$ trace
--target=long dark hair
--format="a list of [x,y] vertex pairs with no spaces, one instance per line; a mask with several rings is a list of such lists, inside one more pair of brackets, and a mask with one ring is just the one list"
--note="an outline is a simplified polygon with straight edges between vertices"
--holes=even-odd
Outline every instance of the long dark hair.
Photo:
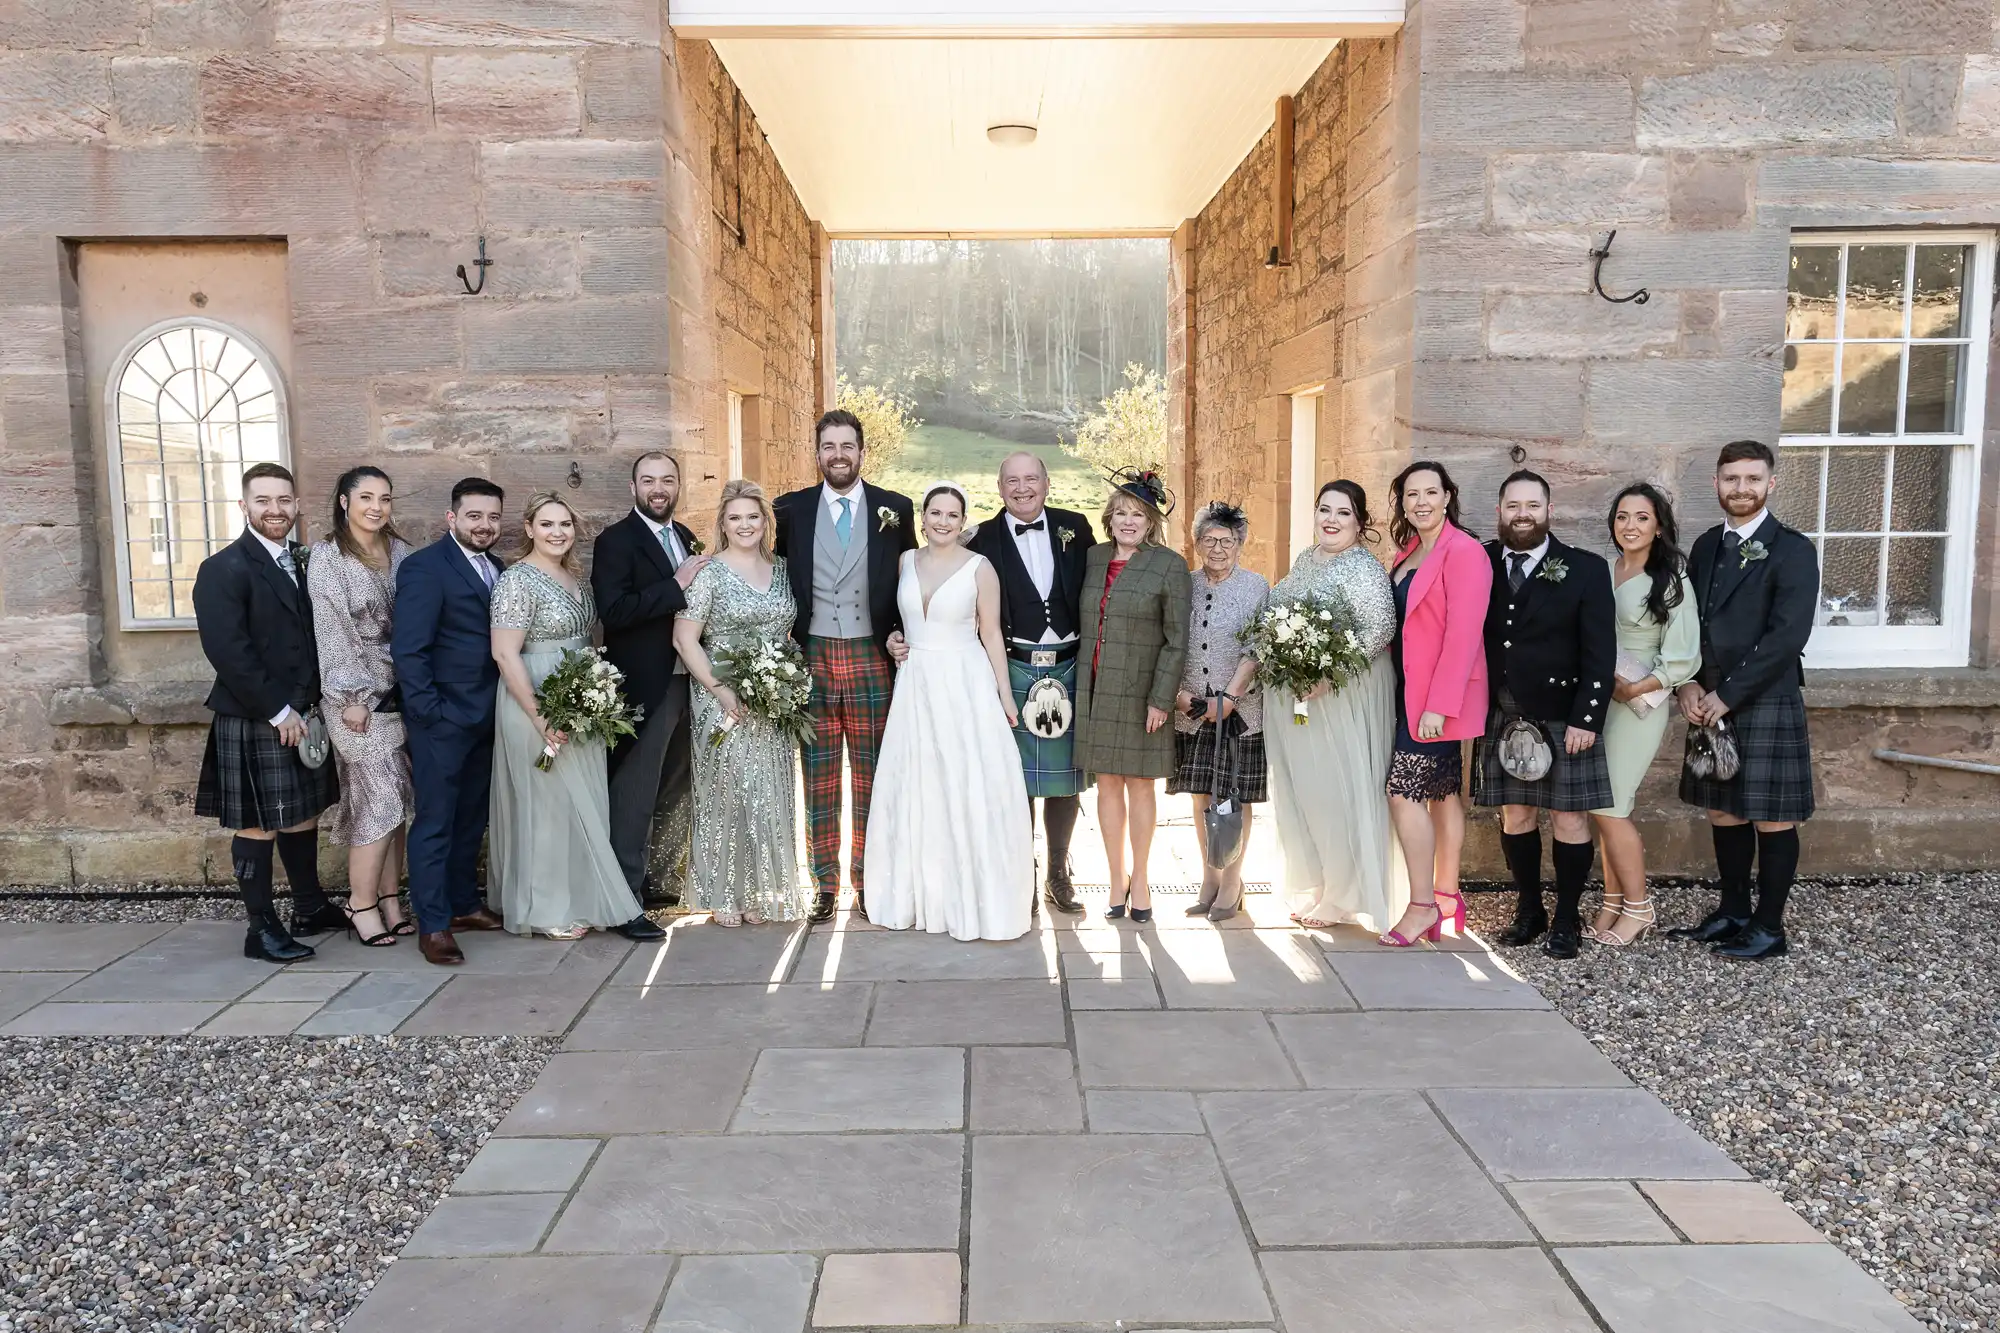
[[1672,610],[1684,599],[1681,579],[1685,566],[1685,557],[1678,544],[1677,523],[1671,503],[1662,491],[1648,482],[1637,482],[1626,486],[1614,497],[1607,515],[1607,526],[1614,549],[1622,551],[1617,542],[1616,514],[1624,499],[1631,497],[1644,498],[1652,507],[1656,518],[1657,530],[1644,566],[1651,585],[1646,598],[1647,611],[1656,623],[1665,626]]
[[1315,497],[1315,508],[1328,492],[1337,492],[1350,501],[1359,527],[1359,540],[1373,542],[1379,541],[1379,535],[1368,508],[1366,490],[1358,483],[1349,479],[1342,478],[1326,482],[1319,489]]
[[1446,519],[1453,527],[1465,528],[1461,518],[1459,489],[1444,466],[1436,461],[1420,460],[1411,463],[1398,473],[1391,484],[1392,502],[1390,525],[1391,540],[1399,553],[1418,533],[1406,517],[1404,509],[1404,488],[1409,478],[1422,470],[1436,473],[1447,496]]
[[[331,526],[331,533],[338,549],[347,556],[363,563],[371,563],[367,554],[352,535],[349,524],[348,505],[352,494],[364,479],[373,478],[379,479],[393,490],[393,482],[386,472],[372,465],[362,465],[347,470],[337,480],[334,492]],[[403,541],[391,521],[382,530],[385,541]]]

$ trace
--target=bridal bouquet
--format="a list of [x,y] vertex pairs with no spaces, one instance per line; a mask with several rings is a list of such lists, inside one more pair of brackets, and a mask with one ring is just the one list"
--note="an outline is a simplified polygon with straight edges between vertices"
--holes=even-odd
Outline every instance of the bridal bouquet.
[[[538,710],[550,729],[566,733],[570,740],[597,739],[609,746],[621,737],[634,736],[643,711],[627,703],[622,693],[623,673],[602,657],[600,649],[567,649],[558,665],[544,680],[536,692]],[[553,769],[559,746],[546,743],[535,765],[544,773]]]
[[1268,685],[1282,687],[1294,697],[1293,722],[1302,726],[1308,719],[1310,709],[1305,696],[1323,680],[1337,689],[1366,670],[1370,660],[1362,641],[1352,628],[1353,614],[1343,599],[1333,597],[1270,605],[1239,636],[1239,640],[1259,664],[1259,678]]
[[[815,725],[808,711],[812,679],[801,652],[789,636],[777,639],[725,644],[712,651],[711,660],[717,680],[734,692],[747,713],[769,722],[803,746],[812,739]],[[711,746],[720,746],[734,722],[726,715],[710,739]]]

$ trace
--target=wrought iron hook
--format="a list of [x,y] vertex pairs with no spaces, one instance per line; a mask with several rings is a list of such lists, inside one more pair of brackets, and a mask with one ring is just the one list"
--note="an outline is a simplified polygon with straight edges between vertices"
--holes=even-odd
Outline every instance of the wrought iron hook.
[[1588,252],[1594,262],[1593,271],[1593,286],[1597,295],[1611,303],[1618,304],[1631,303],[1643,305],[1651,299],[1647,288],[1641,288],[1625,296],[1615,297],[1604,291],[1601,280],[1602,265],[1610,255],[1612,243],[1617,233],[1613,228],[1607,233],[1601,246],[1592,249]]
[[481,294],[486,278],[485,270],[496,262],[486,256],[486,239],[481,235],[478,239],[478,256],[473,262],[475,267],[479,269],[479,281],[476,287],[468,278],[465,265],[461,264],[456,267],[456,275],[464,286],[467,294],[475,296]]

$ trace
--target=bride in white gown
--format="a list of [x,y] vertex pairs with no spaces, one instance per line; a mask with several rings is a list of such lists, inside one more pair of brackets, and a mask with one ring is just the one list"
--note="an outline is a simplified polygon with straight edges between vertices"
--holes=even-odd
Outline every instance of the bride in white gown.
[[907,650],[898,673],[878,760],[864,862],[868,916],[878,926],[948,933],[958,940],[1018,938],[1029,929],[1034,893],[1032,823],[1018,750],[1010,729],[1018,722],[999,623],[999,578],[985,558],[960,546],[968,502],[958,486],[942,481],[927,489],[920,516],[927,547],[901,556],[897,598]]

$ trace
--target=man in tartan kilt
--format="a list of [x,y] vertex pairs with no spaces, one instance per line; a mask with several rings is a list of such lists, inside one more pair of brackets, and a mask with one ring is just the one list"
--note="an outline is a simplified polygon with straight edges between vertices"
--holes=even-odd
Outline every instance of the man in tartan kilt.
[[[194,809],[234,831],[231,858],[248,917],[244,956],[281,964],[312,957],[315,951],[293,936],[320,933],[345,922],[326,896],[317,875],[317,816],[338,800],[337,777],[330,761],[308,768],[298,751],[321,692],[313,614],[305,584],[305,548],[287,539],[298,518],[294,479],[288,470],[262,462],[244,472],[239,503],[246,526],[237,540],[200,563],[193,590],[198,636],[217,677],[205,703],[212,713]],[[289,932],[276,909],[273,885],[273,853],[282,858],[294,899]]]
[[900,625],[897,598],[899,557],[916,546],[914,507],[909,498],[860,480],[865,443],[862,422],[851,412],[837,409],[825,413],[815,425],[815,457],[822,483],[780,496],[772,505],[777,522],[776,540],[799,609],[793,630],[812,676],[811,710],[816,734],[802,752],[810,860],[819,895],[808,920],[823,923],[835,914],[840,880],[841,778],[843,747],[851,776],[849,865],[857,915],[865,912],[864,850],[874,774],[895,678],[887,644]]
[[[1577,957],[1581,939],[1580,905],[1595,852],[1587,812],[1611,804],[1612,790],[1604,748],[1598,743],[1611,702],[1616,662],[1616,607],[1608,564],[1602,556],[1569,546],[1549,535],[1549,484],[1535,472],[1520,469],[1503,481],[1498,508],[1500,539],[1487,545],[1495,571],[1485,626],[1485,648],[1493,701],[1486,735],[1476,744],[1475,795],[1479,805],[1502,807],[1502,849],[1518,893],[1514,922],[1499,938],[1504,945],[1524,946],[1547,934],[1543,952],[1559,960]],[[1510,773],[1501,761],[1503,732],[1523,719],[1537,728],[1552,755],[1547,772],[1533,781]],[[1557,899],[1553,922],[1545,909],[1541,889],[1540,810],[1552,811],[1553,859]]]
[[[1702,666],[1697,680],[1682,686],[1678,698],[1691,729],[1721,725],[1733,733],[1740,761],[1737,773],[1725,782],[1683,766],[1679,796],[1708,813],[1720,881],[1720,905],[1701,922],[1668,934],[1709,944],[1715,954],[1761,960],[1787,952],[1782,916],[1800,859],[1798,825],[1814,813],[1810,745],[1803,696],[1802,655],[1814,623],[1819,595],[1819,564],[1813,542],[1771,516],[1767,507],[1775,486],[1776,454],[1760,441],[1746,440],[1726,444],[1719,454],[1715,483],[1725,520],[1695,540],[1688,569],[1696,592],[1702,635]],[[1754,862],[1757,886],[1753,908],[1751,881]]]

